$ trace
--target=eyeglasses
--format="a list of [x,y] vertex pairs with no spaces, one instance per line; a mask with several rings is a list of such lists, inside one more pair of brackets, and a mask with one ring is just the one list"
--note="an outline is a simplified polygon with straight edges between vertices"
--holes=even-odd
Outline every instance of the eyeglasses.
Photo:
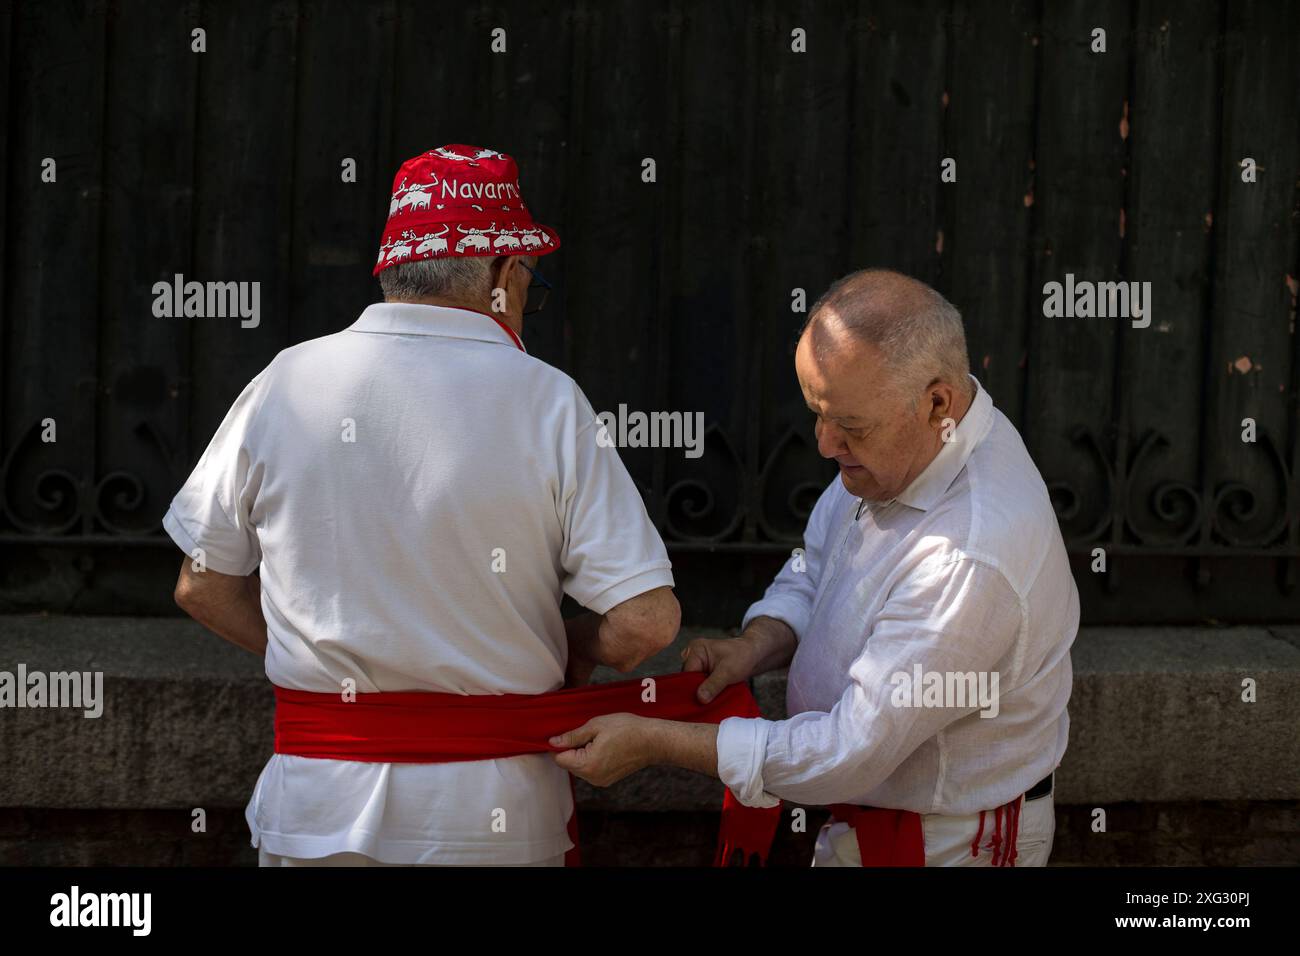
[[544,308],[550,292],[553,286],[539,271],[529,267],[521,262],[520,264],[532,275],[533,281],[528,288],[526,301],[522,315],[530,315],[539,312]]

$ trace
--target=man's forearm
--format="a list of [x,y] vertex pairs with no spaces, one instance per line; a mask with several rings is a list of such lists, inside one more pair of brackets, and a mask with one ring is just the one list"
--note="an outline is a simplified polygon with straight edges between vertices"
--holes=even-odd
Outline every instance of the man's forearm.
[[718,778],[717,740],[718,726],[711,724],[655,719],[650,730],[653,738],[652,751],[654,764],[680,767]]
[[589,612],[567,620],[565,625],[570,652],[591,661],[626,673],[669,644],[677,633],[680,622],[680,607],[670,587],[659,587],[629,599],[611,608],[603,615]]
[[209,570],[204,572],[182,572],[182,583],[177,590],[177,602],[190,616],[207,628],[232,643],[259,656],[264,656],[267,645],[267,628],[260,601],[260,579],[255,575],[244,577],[221,575]]

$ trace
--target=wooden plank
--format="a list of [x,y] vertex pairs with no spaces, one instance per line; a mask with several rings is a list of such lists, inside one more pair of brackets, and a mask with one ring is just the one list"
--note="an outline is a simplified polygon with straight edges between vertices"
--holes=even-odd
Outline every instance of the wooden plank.
[[260,321],[256,327],[244,327],[239,318],[192,318],[191,459],[197,458],[242,388],[290,342],[288,324],[292,238],[292,190],[298,10],[293,0],[235,0],[207,21],[207,51],[200,60],[196,152],[194,280],[260,283]]
[[963,316],[973,372],[998,406],[1017,427],[1022,422],[1029,293],[1029,245],[1034,187],[1033,158],[1039,28],[1034,0],[1017,0],[1009,5],[971,11],[963,3],[955,7],[951,31],[951,75],[943,155],[956,160],[957,182],[940,186],[946,291]]
[[[91,512],[83,493],[96,474],[95,421],[99,250],[102,187],[101,140],[105,7],[71,2],[24,4],[15,14],[11,139],[10,206],[8,210],[9,293],[7,396],[4,405],[10,453],[21,445],[7,481],[11,520],[45,529],[90,532]],[[40,422],[47,417],[57,421],[57,443],[40,442]],[[41,182],[42,164],[47,157],[57,161],[57,182]],[[38,488],[38,476],[47,470],[62,472]],[[60,506],[48,511],[36,506],[38,496]]]
[[[486,95],[491,76],[490,32],[495,23],[486,8],[462,6],[435,9],[417,0],[400,0],[398,7],[393,125],[394,148],[386,172],[390,178],[402,161],[447,142],[491,146],[489,108],[491,97]],[[388,195],[384,196],[384,210],[386,214]]]
[[[1130,322],[1119,323],[1119,446],[1128,451],[1131,489],[1122,507],[1143,540],[1168,543],[1187,541],[1198,531],[1194,502],[1188,493],[1168,492],[1160,503],[1173,507],[1172,520],[1163,520],[1157,511],[1157,495],[1166,481],[1182,482],[1190,492],[1199,486],[1201,403],[1193,385],[1202,378],[1211,275],[1211,215],[1217,183],[1218,67],[1219,10],[1216,4],[1187,4],[1169,0],[1142,0],[1137,5],[1134,44],[1134,79],[1130,110],[1131,165],[1126,206],[1125,275],[1131,281],[1151,282],[1153,306],[1149,328],[1134,328]],[[1142,447],[1150,447],[1141,462],[1132,460]]]
[[[755,87],[749,107],[756,116],[752,139],[742,145],[753,154],[744,191],[752,200],[747,216],[750,239],[743,282],[751,297],[747,308],[737,316],[743,391],[734,396],[734,420],[745,426],[743,450],[747,476],[753,484],[746,536],[797,539],[801,534],[812,487],[824,486],[831,474],[816,448],[812,421],[793,369],[794,348],[811,307],[833,281],[867,264],[853,256],[853,237],[862,217],[858,199],[861,157],[846,146],[846,135],[857,123],[856,109],[869,95],[854,68],[870,56],[868,30],[855,2],[769,4],[754,43],[754,64],[745,70]],[[804,30],[805,53],[792,50],[794,29]],[[792,311],[794,289],[804,290],[804,311]],[[790,491],[803,487],[792,504]]]
[[[1279,463],[1265,440],[1266,435],[1283,457],[1288,426],[1289,357],[1293,352],[1291,297],[1286,280],[1293,272],[1296,255],[1294,214],[1295,188],[1300,157],[1294,122],[1279,122],[1277,118],[1300,116],[1300,88],[1296,68],[1297,10],[1289,5],[1250,1],[1227,5],[1224,58],[1222,144],[1219,166],[1219,198],[1214,217],[1214,298],[1207,364],[1205,436],[1206,494],[1212,497],[1236,484],[1243,492],[1222,501],[1216,511],[1220,531],[1230,543],[1269,543],[1285,523],[1285,499]],[[1253,446],[1242,442],[1243,420],[1255,419],[1259,439]],[[1242,159],[1253,158],[1259,167],[1255,183],[1242,182]],[[1253,499],[1254,516],[1234,515],[1234,509]]]
[[[200,54],[191,51],[192,16],[181,4],[160,9],[144,0],[121,0],[109,22],[105,151],[104,231],[100,370],[104,384],[98,407],[97,429],[103,472],[123,471],[138,479],[144,498],[134,502],[131,482],[113,481],[106,485],[99,504],[108,528],[138,531],[158,528],[176,485],[186,477],[181,471],[188,446],[188,408],[179,388],[189,374],[190,321],[183,318],[160,318],[153,315],[154,284],[189,271],[192,234],[192,194],[195,84]],[[116,508],[119,495],[125,495],[130,508]]]
[[[1121,280],[1122,249],[1120,214],[1125,193],[1126,142],[1120,130],[1128,99],[1130,10],[1118,0],[1101,3],[1069,2],[1045,4],[1042,24],[1043,66],[1037,131],[1033,278],[1030,297],[1025,428],[1027,443],[1049,485],[1060,485],[1063,502],[1072,502],[1078,514],[1061,522],[1067,538],[1091,539],[1108,519],[1110,507],[1106,460],[1114,453],[1111,427],[1114,411],[1116,329],[1120,318],[1044,317],[1042,291],[1046,282]],[[1092,30],[1106,29],[1107,53],[1091,53]],[[1086,428],[1099,448],[1075,439],[1078,428]]]
[[525,319],[524,337],[529,353],[560,367],[565,358],[566,296],[566,262],[570,251],[586,241],[582,231],[567,215],[568,162],[579,149],[572,136],[572,84],[580,79],[572,74],[573,48],[577,32],[575,4],[561,0],[513,1],[500,10],[500,15],[478,25],[486,50],[488,31],[497,24],[507,30],[507,52],[489,55],[488,118],[484,145],[510,154],[519,165],[523,193],[534,218],[560,232],[561,251],[541,257],[537,267],[555,288],[543,313]]
[[853,83],[853,121],[849,127],[850,184],[848,214],[852,268],[875,266],[896,269],[930,284],[939,285],[939,167],[947,57],[945,21],[949,4],[940,0],[909,3],[868,2],[860,5]]
[[[662,249],[659,241],[665,209],[681,186],[681,170],[663,132],[667,124],[664,92],[671,82],[665,51],[670,41],[668,15],[657,7],[627,0],[584,7],[581,42],[575,40],[572,136],[583,148],[568,153],[565,220],[572,224],[563,255],[569,368],[597,410],[616,411],[620,403],[645,411],[655,410],[655,325],[662,321],[659,285]],[[621,456],[635,479],[646,488],[653,484],[653,449],[621,449]],[[656,159],[657,182],[642,182],[642,159]]]
[[[388,142],[379,134],[392,97],[394,67],[391,55],[396,10],[392,1],[362,8],[342,0],[310,0],[302,5],[299,44],[297,124],[294,143],[292,284],[289,341],[298,342],[335,332],[350,325],[368,304],[380,298],[379,286],[371,274],[387,209],[392,170],[387,167]],[[346,157],[356,162],[356,182],[344,182],[342,163]]]
[[[653,309],[641,340],[630,345],[638,356],[638,390],[641,409],[703,416],[707,437],[702,458],[687,459],[682,448],[625,452],[623,457],[643,474],[651,516],[665,528],[669,539],[714,537],[734,529],[742,514],[741,465],[729,398],[735,386],[735,351],[729,327],[735,311],[724,307],[701,315],[695,299],[703,281],[712,295],[742,286],[738,265],[743,255],[741,146],[736,137],[717,137],[717,123],[735,119],[744,81],[737,70],[746,46],[744,10],[733,4],[719,17],[699,17],[689,4],[674,2],[662,8],[654,28],[658,31],[655,101],[646,120],[649,147],[617,162],[633,165],[629,196],[637,203],[645,252],[632,252],[636,280]],[[659,182],[640,183],[640,161],[645,155],[656,159]],[[736,277],[736,284],[718,282],[719,271]],[[710,339],[701,353],[700,336]],[[718,29],[720,20],[732,29]]]
[[[11,123],[10,106],[11,92],[14,88],[14,64],[11,41],[16,14],[14,5],[10,4],[0,9],[0,79],[3,83],[0,93],[0,224],[8,224],[7,208],[8,186],[10,179],[10,129]],[[0,463],[9,447],[10,436],[6,432],[6,389],[4,385],[8,354],[6,345],[9,311],[9,301],[6,274],[8,239],[8,227],[0,226]],[[4,491],[0,488],[0,522],[4,513]]]

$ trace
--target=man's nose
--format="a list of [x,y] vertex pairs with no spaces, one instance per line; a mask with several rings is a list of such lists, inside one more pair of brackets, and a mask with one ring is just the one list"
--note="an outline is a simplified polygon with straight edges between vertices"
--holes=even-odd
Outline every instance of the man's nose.
[[847,447],[842,430],[830,423],[819,423],[816,428],[816,434],[819,453],[825,458],[831,459],[839,457],[847,452]]

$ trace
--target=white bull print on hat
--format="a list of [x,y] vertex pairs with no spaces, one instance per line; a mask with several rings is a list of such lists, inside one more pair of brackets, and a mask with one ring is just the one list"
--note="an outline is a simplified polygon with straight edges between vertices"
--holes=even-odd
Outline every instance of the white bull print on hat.
[[374,271],[375,275],[391,265],[443,256],[544,255],[559,249],[559,237],[552,228],[535,222],[520,192],[519,171],[513,158],[495,149],[454,143],[431,149],[403,163],[393,180],[388,217]]
[[423,208],[428,209],[433,197],[429,189],[438,185],[439,181],[436,173],[431,173],[430,182],[410,186],[404,178],[401,185],[394,190],[389,209],[390,218],[402,210]]
[[488,250],[490,245],[487,236],[495,231],[495,223],[487,229],[466,228],[458,225],[457,229],[463,236],[454,249],[458,253],[462,253],[469,249]]
[[448,251],[448,242],[444,237],[450,229],[445,223],[441,233],[429,233],[419,237],[419,243],[415,248],[413,254],[418,256],[427,253],[435,254]]
[[415,237],[414,232],[409,230],[402,234],[402,240],[392,245],[387,258],[388,263],[400,261],[409,258],[413,252],[411,244]]
[[[445,147],[439,147],[431,152],[446,160],[461,162],[467,162],[473,165],[477,165],[474,161],[477,157],[473,157],[459,154],[452,151]],[[479,154],[492,154],[491,150],[482,150]],[[498,153],[494,155],[502,155]]]
[[519,251],[522,247],[520,238],[508,232],[501,231],[493,243],[493,249],[500,251]]
[[403,196],[399,202],[398,210],[400,211],[408,207],[413,210],[424,208],[425,209],[429,208],[432,198],[431,194],[421,189],[414,189]]

